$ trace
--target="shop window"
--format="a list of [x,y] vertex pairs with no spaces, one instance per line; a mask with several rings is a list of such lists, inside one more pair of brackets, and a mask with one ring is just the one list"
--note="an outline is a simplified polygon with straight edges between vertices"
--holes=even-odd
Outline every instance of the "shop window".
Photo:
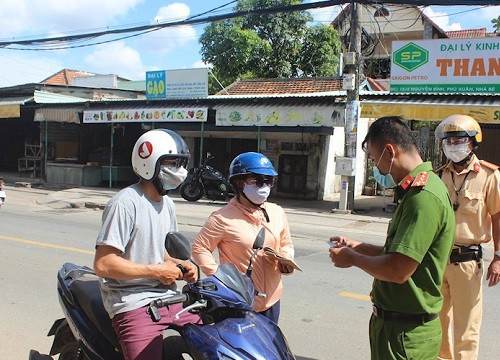
[[279,162],[278,190],[281,192],[290,193],[303,193],[306,191],[307,175],[307,155],[281,155]]

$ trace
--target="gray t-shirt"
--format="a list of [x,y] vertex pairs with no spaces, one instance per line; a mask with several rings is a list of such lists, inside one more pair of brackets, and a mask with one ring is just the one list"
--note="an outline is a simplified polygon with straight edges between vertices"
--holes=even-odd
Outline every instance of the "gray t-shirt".
[[[136,183],[120,191],[109,201],[103,213],[102,220],[102,227],[96,242],[96,246],[103,245],[111,246],[121,251],[120,256],[135,263],[146,264],[158,264],[164,261],[165,248],[164,244],[167,233],[171,231],[177,231],[177,224],[174,203],[168,196],[164,196],[161,202],[152,201],[147,198]],[[175,294],[176,287],[175,283],[169,286],[164,285],[156,279],[145,278],[130,280],[118,280],[107,278],[100,278],[101,291],[104,305],[111,318],[116,314],[136,309],[145,306],[158,297],[170,294]]]

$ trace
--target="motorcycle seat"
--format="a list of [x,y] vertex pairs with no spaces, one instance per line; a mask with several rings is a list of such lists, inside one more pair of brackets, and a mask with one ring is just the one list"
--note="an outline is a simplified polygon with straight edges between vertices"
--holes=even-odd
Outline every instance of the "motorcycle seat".
[[82,277],[73,281],[71,285],[71,290],[74,297],[77,302],[94,325],[116,349],[119,345],[117,336],[112,326],[111,320],[103,304],[100,290],[98,278],[93,276],[91,277]]

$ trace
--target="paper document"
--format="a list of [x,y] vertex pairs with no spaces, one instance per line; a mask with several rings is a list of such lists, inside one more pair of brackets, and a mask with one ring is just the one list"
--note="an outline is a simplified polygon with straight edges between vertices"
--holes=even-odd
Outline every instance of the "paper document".
[[284,264],[292,267],[300,271],[303,271],[294,261],[285,257],[284,257],[278,253],[272,248],[268,247],[264,247],[263,249],[265,254],[271,256],[275,257],[277,260]]

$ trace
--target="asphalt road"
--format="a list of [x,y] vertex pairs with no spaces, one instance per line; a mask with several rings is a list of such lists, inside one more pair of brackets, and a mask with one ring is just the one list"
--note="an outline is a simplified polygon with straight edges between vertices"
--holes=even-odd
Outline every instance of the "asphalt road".
[[[34,349],[42,353],[48,353],[52,341],[46,335],[54,321],[62,316],[56,293],[56,273],[65,261],[92,266],[94,242],[100,226],[101,210],[68,209],[65,204],[55,200],[50,191],[33,189],[25,190],[10,188],[8,192],[8,201],[0,211],[0,329],[2,336],[0,359],[14,360],[27,358],[30,350]],[[328,213],[313,213],[291,208],[286,209],[296,249],[296,260],[305,271],[284,278],[285,293],[283,298],[280,325],[297,359],[369,359],[369,350],[367,324],[372,309],[368,296],[371,286],[371,278],[358,269],[335,269],[329,260],[325,240],[335,234],[345,235],[361,240],[381,244],[384,240],[386,221],[349,215],[342,216]],[[496,334],[500,317],[499,305],[500,285],[495,288],[485,288],[485,306],[479,359],[497,359],[500,348]],[[210,212],[218,208],[221,204],[198,203],[192,204],[176,199],[180,230],[192,240]]]

